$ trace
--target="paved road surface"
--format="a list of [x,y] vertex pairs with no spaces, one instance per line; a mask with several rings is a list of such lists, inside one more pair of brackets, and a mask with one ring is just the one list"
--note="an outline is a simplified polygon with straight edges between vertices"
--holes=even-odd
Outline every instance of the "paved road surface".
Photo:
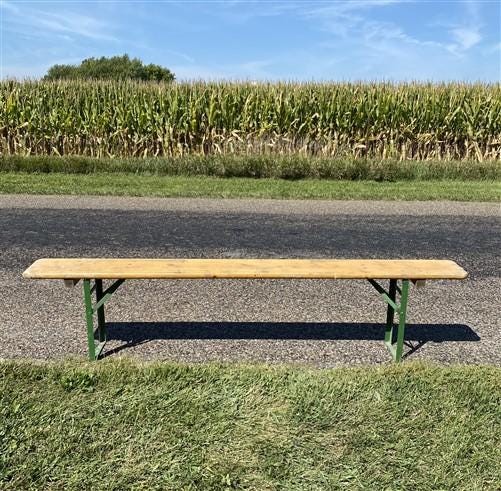
[[[86,347],[81,288],[65,289],[62,282],[23,280],[20,273],[37,258],[62,256],[189,257],[295,257],[452,258],[471,273],[466,282],[431,281],[424,290],[411,289],[407,336],[410,342],[407,359],[425,359],[440,362],[501,363],[500,294],[500,208],[498,204],[221,200],[2,196],[0,200],[0,357],[58,358],[68,355],[85,356]],[[107,319],[110,323],[108,351],[114,356],[122,355],[182,361],[228,361],[302,363],[324,367],[364,363],[386,363],[390,359],[382,343],[385,306],[370,285],[362,281],[194,280],[186,281],[144,281],[126,282],[108,305]]]

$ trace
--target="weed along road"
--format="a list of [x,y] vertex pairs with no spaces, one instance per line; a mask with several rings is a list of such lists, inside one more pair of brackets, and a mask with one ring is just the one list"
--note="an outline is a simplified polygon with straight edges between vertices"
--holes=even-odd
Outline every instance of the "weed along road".
[[[309,258],[427,258],[454,259],[471,274],[465,282],[429,281],[423,289],[412,288],[408,310],[407,359],[424,359],[442,363],[457,362],[501,364],[501,333],[499,321],[501,281],[499,273],[500,228],[499,204],[431,202],[416,203],[169,199],[74,197],[0,196],[0,323],[1,329],[0,358],[16,357],[46,359],[86,355],[86,339],[81,286],[65,288],[62,281],[26,281],[20,275],[34,260],[44,257],[78,257]],[[305,364],[324,367],[368,363],[390,363],[382,341],[385,317],[382,301],[367,282],[355,281],[301,280],[230,280],[128,281],[107,305],[108,334],[107,352],[114,356],[131,356],[188,362],[234,361]]]

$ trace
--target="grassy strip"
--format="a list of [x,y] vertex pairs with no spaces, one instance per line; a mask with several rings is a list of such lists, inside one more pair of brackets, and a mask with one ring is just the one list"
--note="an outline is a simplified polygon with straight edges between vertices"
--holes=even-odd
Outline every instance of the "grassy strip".
[[71,174],[46,174],[4,173],[0,176],[0,194],[44,194],[95,195],[174,197],[256,198],[303,199],[362,199],[385,200],[446,200],[469,201],[499,201],[501,197],[501,185],[499,181],[413,181],[391,182],[311,180],[293,181],[274,179],[227,178],[171,176],[140,176],[132,174],[95,174],[91,175]]
[[490,180],[501,179],[501,165],[497,160],[475,161],[433,160],[359,159],[352,157],[338,158],[307,157],[299,155],[219,155],[207,156],[187,155],[175,158],[96,158],[72,156],[32,156],[26,157],[9,155],[0,157],[0,171],[7,172],[86,174],[99,173],[132,173],[144,175],[171,175],[227,177],[238,177],[300,179],[308,178],[338,180],[364,180],[387,181],[410,180]]
[[317,370],[291,367],[149,364],[141,365],[115,360],[90,365],[77,362],[47,365],[13,362],[0,362],[0,488],[5,489],[212,489],[422,489],[499,490],[501,449],[501,368],[492,367],[438,367],[414,364],[365,369]]

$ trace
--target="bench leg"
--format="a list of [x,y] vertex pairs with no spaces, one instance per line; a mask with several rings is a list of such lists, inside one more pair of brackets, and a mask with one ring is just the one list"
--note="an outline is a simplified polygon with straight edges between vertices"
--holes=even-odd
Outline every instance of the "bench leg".
[[[373,280],[369,280],[382,296],[388,305],[384,341],[395,362],[400,362],[403,354],[407,307],[409,290],[409,280],[402,280],[402,287],[400,290],[397,285],[397,280],[391,279],[390,284],[389,291],[387,292]],[[398,313],[398,326],[396,342],[394,340],[394,321],[395,313]],[[400,293],[400,303],[397,305],[396,298],[397,292]]]
[[[392,345],[393,343],[393,332],[394,318],[395,310],[393,306],[388,303],[387,310],[387,315],[385,331],[385,343]],[[391,300],[395,303],[396,302],[396,298],[397,280],[391,279],[390,283],[388,295]]]
[[[105,315],[104,304],[97,308],[98,330],[98,336],[99,342],[106,342],[106,332]],[[95,281],[96,301],[99,302],[103,297],[103,283],[102,279],[96,279]]]
[[[91,362],[98,359],[103,349],[106,342],[106,331],[104,309],[104,304],[103,304],[96,308],[92,305],[92,295],[93,289],[95,289],[97,302],[99,302],[104,296],[102,280],[95,280],[95,287],[91,288],[90,279],[85,279],[83,282],[85,308],[86,314],[87,335],[88,345],[88,357]],[[97,318],[98,322],[97,333],[94,329],[94,314],[97,313]],[[96,333],[98,343],[96,344]]]
[[92,303],[92,295],[90,283],[90,279],[84,279],[83,283],[84,297],[86,316],[87,333],[88,345],[88,354],[89,360],[94,361],[96,358],[96,350],[94,334],[94,313]]
[[397,341],[395,357],[395,361],[400,362],[403,352],[404,337],[405,333],[406,317],[406,313],[408,300],[409,284],[409,280],[402,280],[402,285],[400,302],[399,315],[399,324],[397,336]]
[[[402,280],[402,287],[400,291],[400,303],[397,310],[398,314],[398,326],[396,343],[394,341],[394,337],[393,333],[395,308],[389,304],[387,310],[387,318],[385,330],[385,343],[395,361],[399,363],[402,359],[405,335],[406,313],[408,300],[409,286],[409,280]],[[395,303],[397,288],[397,280],[390,280],[390,286],[388,294],[389,298]]]
[[[92,288],[90,279],[84,279],[83,283],[88,343],[88,356],[91,361],[97,360],[102,352],[106,343],[107,339],[104,304],[111,298],[113,294],[125,280],[120,278],[105,290],[103,290],[103,283],[102,279],[96,279]],[[94,314],[97,314],[97,331],[94,330]],[[96,302],[93,306],[92,299],[92,294],[95,290],[96,296]]]

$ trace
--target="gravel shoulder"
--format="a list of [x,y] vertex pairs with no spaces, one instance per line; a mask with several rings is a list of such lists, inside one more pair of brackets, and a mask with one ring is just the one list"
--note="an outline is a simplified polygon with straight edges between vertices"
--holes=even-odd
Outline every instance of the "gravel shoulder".
[[155,210],[218,213],[238,212],[245,213],[276,214],[310,214],[319,215],[342,214],[356,215],[368,213],[375,215],[407,215],[416,216],[439,215],[462,216],[492,216],[499,217],[501,213],[501,203],[444,201],[409,201],[331,200],[293,200],[263,199],[162,198],[140,197],[83,196],[0,195],[0,208],[29,208],[99,210]]

